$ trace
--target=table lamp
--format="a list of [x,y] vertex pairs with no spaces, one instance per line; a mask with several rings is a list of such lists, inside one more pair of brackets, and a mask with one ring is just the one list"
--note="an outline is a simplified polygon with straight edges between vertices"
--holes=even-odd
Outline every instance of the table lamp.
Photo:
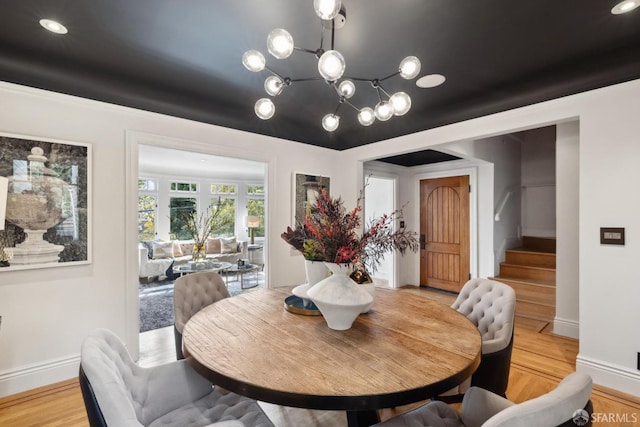
[[9,265],[8,261],[8,257],[4,250],[6,244],[4,235],[5,223],[6,211],[8,188],[8,178],[0,176],[0,267]]
[[260,225],[260,218],[261,217],[257,216],[250,215],[246,217],[247,225],[248,228],[250,233],[250,244],[254,244],[255,227],[257,229]]

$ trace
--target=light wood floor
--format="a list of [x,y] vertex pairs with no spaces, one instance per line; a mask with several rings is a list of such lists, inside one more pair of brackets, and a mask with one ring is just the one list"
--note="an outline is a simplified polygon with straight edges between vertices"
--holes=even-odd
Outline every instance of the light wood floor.
[[[506,395],[512,401],[521,402],[545,393],[554,388],[562,378],[574,370],[578,347],[576,340],[554,335],[550,332],[548,323],[517,316],[509,387]],[[0,427],[47,426],[84,427],[88,425],[77,378],[45,387],[0,399]],[[318,427],[322,426],[339,427],[346,426],[346,416],[341,412],[305,410],[261,403],[267,414],[277,427]],[[625,426],[640,425],[640,397],[631,396],[595,385],[592,397],[595,413],[626,415],[628,419],[638,419],[638,423],[594,423],[603,426]],[[175,360],[172,327],[141,333],[140,365],[150,366]],[[450,305],[454,296],[419,289],[405,289],[401,292],[414,292]],[[403,407],[392,410],[388,409],[380,411],[381,420],[410,408]]]

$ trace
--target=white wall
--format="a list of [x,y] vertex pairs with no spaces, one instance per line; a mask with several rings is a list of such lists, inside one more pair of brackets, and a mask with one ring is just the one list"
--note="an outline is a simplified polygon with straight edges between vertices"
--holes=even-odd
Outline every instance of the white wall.
[[556,237],[556,165],[555,152],[556,130],[554,126],[550,126],[523,132],[522,155],[522,235],[540,237]]
[[[636,117],[640,107],[640,79],[629,82],[499,113],[349,150],[343,154],[351,158],[352,166],[371,159],[410,152],[445,143],[483,138],[580,120],[579,147],[580,214],[579,219],[579,285],[580,351],[577,362],[577,369],[591,374],[596,383],[640,396],[640,376],[636,368],[637,353],[640,349],[640,335],[628,331],[640,322],[640,312],[637,308],[640,297],[640,274],[636,266],[640,253],[638,218],[640,210],[640,197],[635,197],[640,176],[640,145],[638,141],[640,122]],[[623,246],[602,246],[599,242],[599,227],[625,227],[627,244]],[[491,244],[479,239],[479,251],[492,251]],[[480,229],[487,225],[481,222]]]
[[[89,331],[98,327],[110,328],[125,340],[133,353],[137,355],[137,299],[136,211],[137,143],[145,143],[267,162],[268,225],[268,282],[270,286],[296,285],[304,281],[303,257],[295,256],[279,235],[291,223],[292,173],[296,171],[339,178],[337,152],[311,146],[185,120],[0,82],[0,132],[89,143],[93,150],[93,261],[91,265],[20,271],[0,272],[0,314],[3,318],[0,333],[0,397],[77,376],[80,344]],[[334,195],[343,192],[340,178],[331,182]],[[350,176],[351,183],[355,183],[355,176]]]
[[557,125],[556,134],[556,202],[556,228],[558,237],[556,241],[556,312],[553,329],[555,333],[575,338],[579,337],[579,274],[579,221],[575,220],[579,217],[580,202],[579,195],[579,166],[580,146],[579,123],[575,121]]

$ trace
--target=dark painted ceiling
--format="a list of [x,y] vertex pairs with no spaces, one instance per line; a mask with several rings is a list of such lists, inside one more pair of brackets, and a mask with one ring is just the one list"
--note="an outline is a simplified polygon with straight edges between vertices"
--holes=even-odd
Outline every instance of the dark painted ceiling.
[[[314,13],[311,0],[0,0],[0,80],[26,85],[340,150],[629,80],[640,78],[640,8],[622,16],[609,13],[618,0],[537,0],[533,1],[493,0],[343,0],[348,20],[344,28],[335,31],[335,48],[344,55],[347,65],[346,75],[373,78],[395,73],[402,57],[415,54],[422,62],[422,75],[436,73],[445,75],[448,81],[438,88],[422,89],[398,77],[387,80],[385,88],[391,92],[402,90],[412,96],[412,108],[407,115],[364,127],[358,124],[355,112],[342,105],[340,129],[330,134],[322,129],[320,122],[323,115],[335,111],[338,97],[321,81],[295,83],[274,100],[277,114],[269,121],[258,120],[253,111],[255,100],[264,96],[263,81],[269,74],[265,71],[255,75],[242,67],[241,55],[252,47],[265,53],[268,66],[294,79],[317,75],[315,56],[297,51],[289,59],[277,60],[266,53],[266,36],[273,28],[289,29],[297,46],[312,49],[319,47],[320,21]],[[69,34],[62,36],[49,33],[38,25],[39,18],[55,18],[68,27]],[[363,82],[352,100],[358,107],[374,104],[378,100]]]

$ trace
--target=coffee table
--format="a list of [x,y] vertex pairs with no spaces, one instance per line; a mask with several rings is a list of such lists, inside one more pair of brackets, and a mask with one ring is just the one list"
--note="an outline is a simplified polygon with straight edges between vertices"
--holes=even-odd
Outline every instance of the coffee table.
[[[229,273],[233,273],[240,278],[241,285],[241,289],[249,289],[258,286],[258,271],[262,268],[260,265],[252,264],[246,264],[246,262],[243,266],[239,266],[236,264],[232,264],[229,268],[225,269],[227,282],[228,284],[228,277]],[[255,284],[245,287],[244,284],[244,275],[251,272],[255,273]]]
[[174,273],[178,273],[181,275],[198,272],[212,272],[226,271],[234,265],[232,263],[226,262],[206,261],[195,263],[190,262],[186,264],[180,265],[174,269]]

